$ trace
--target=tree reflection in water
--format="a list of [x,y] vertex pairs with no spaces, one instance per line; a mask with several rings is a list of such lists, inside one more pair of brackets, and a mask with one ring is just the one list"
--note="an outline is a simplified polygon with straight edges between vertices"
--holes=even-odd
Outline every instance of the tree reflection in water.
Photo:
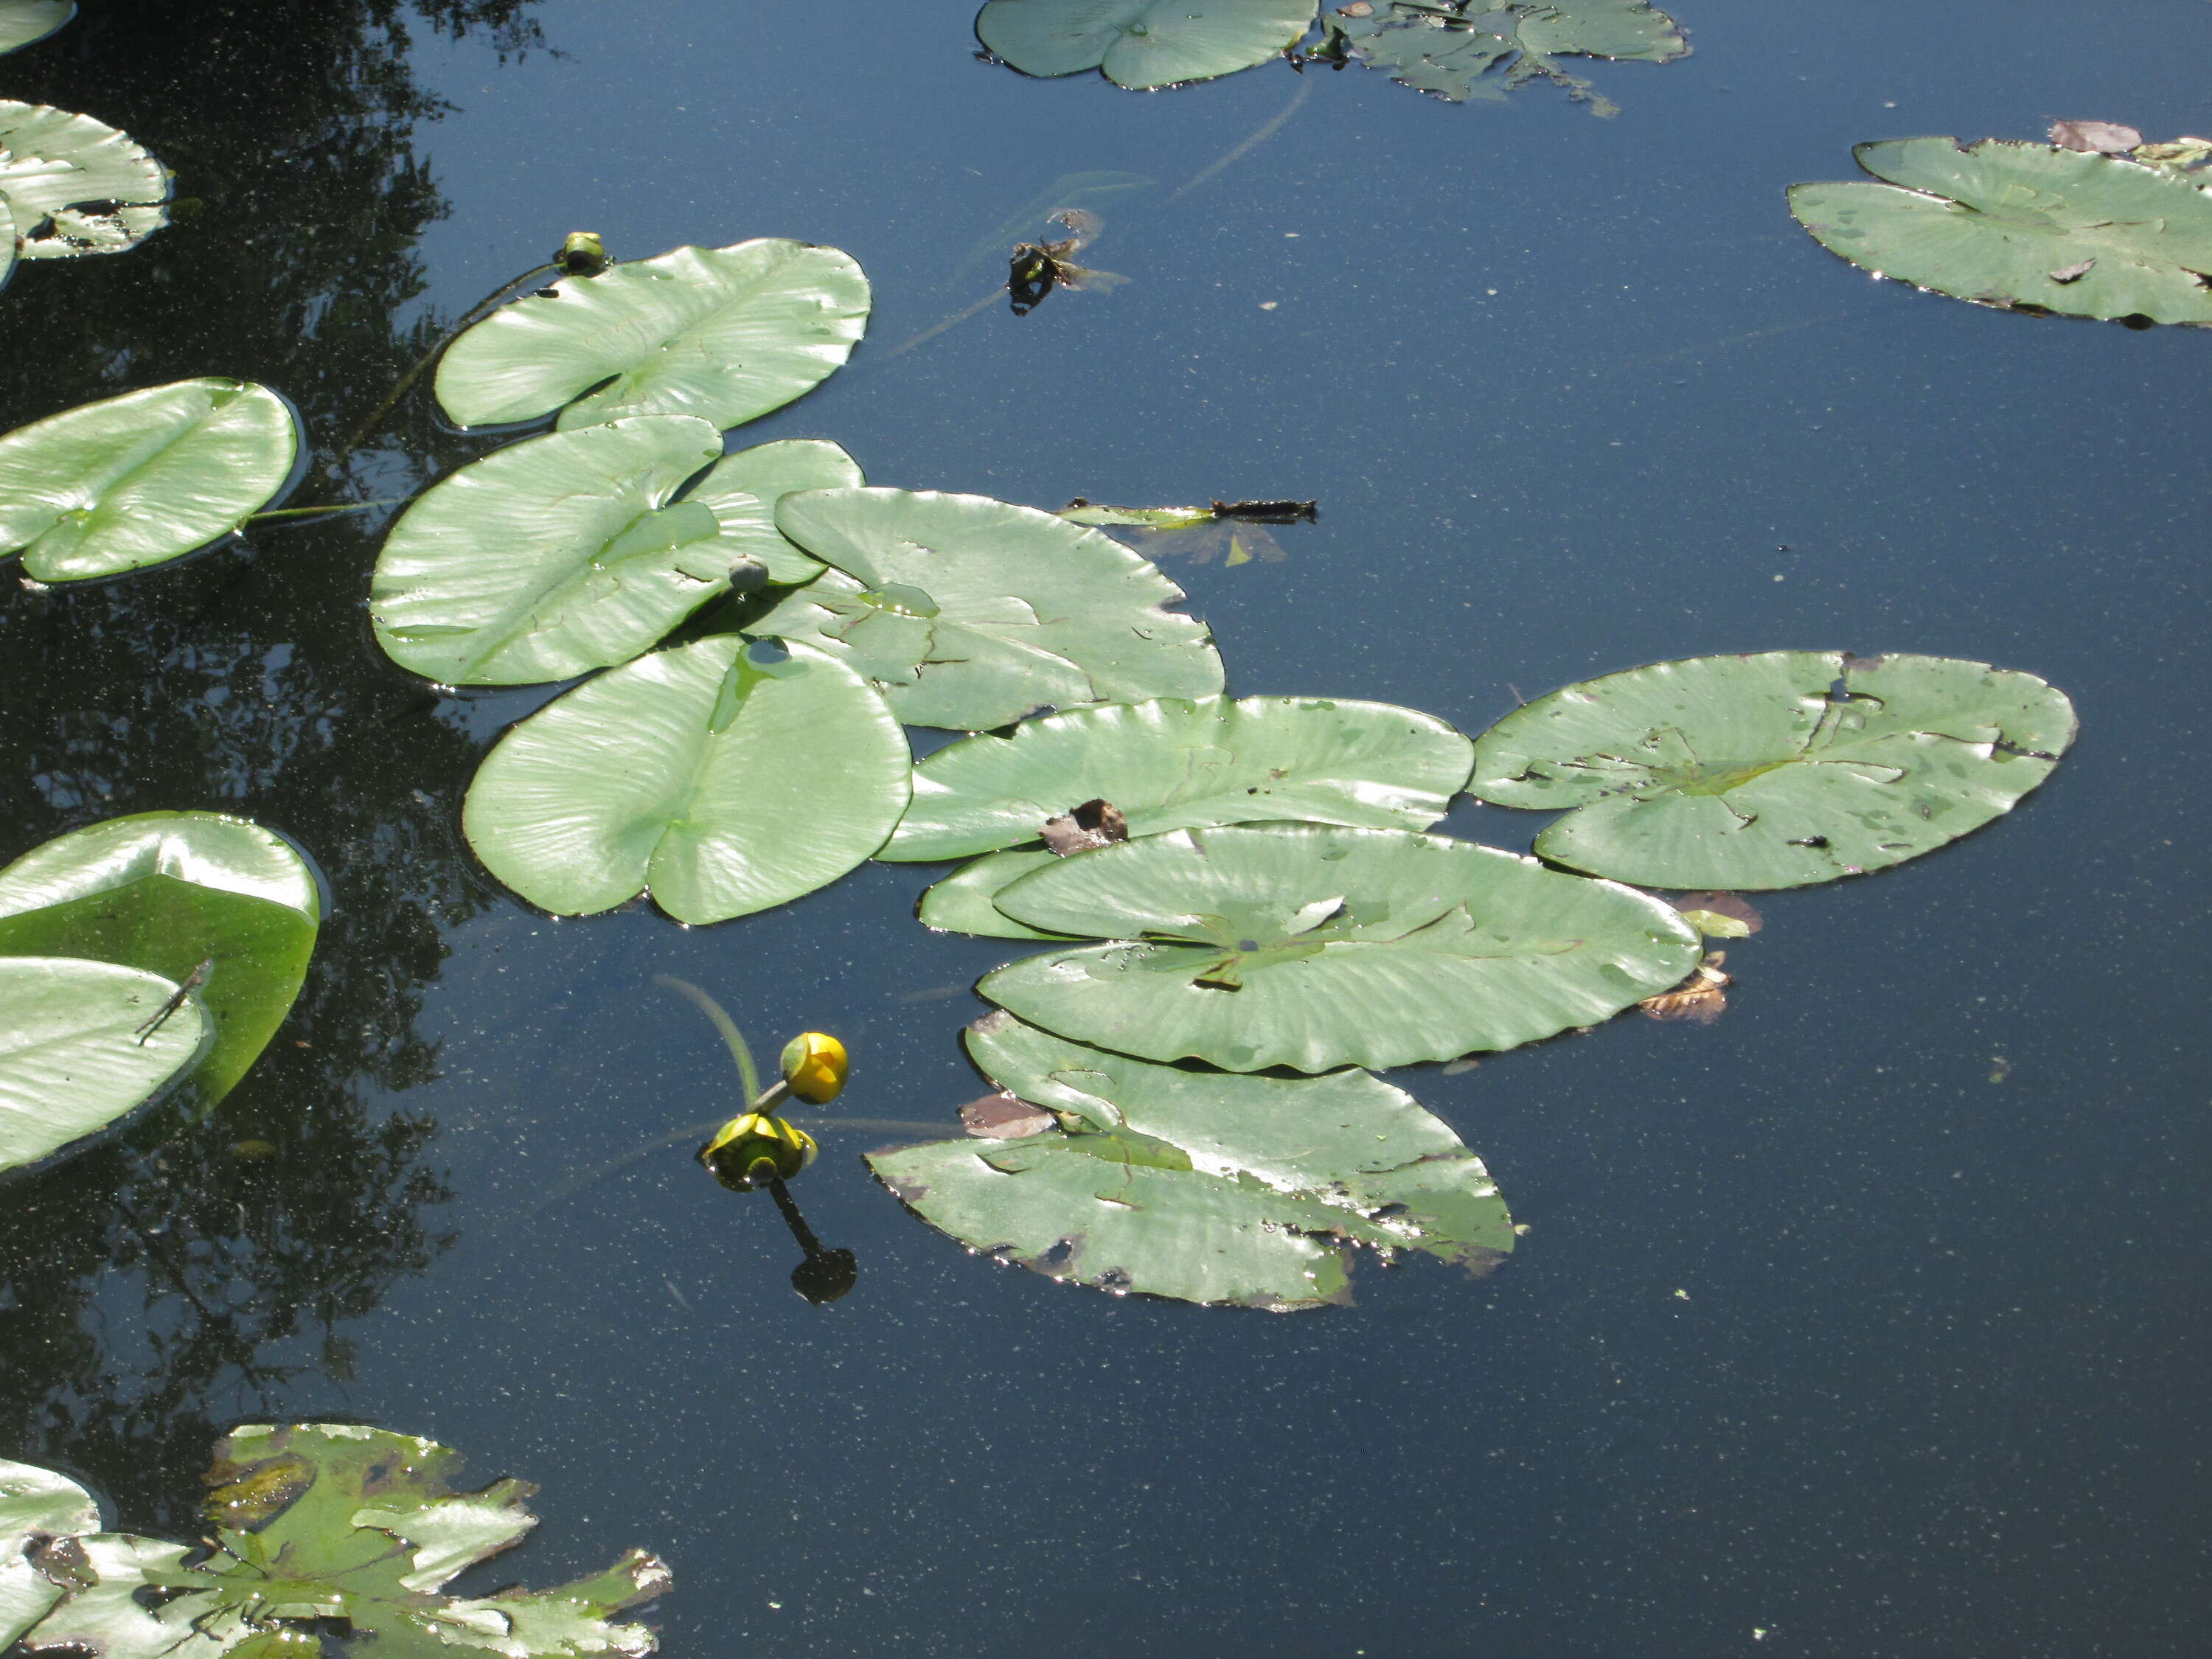
[[[422,1271],[445,1244],[423,1212],[447,1194],[422,1158],[435,1123],[378,1101],[434,1075],[436,1048],[415,1027],[446,953],[441,931],[477,910],[491,890],[467,860],[453,826],[477,742],[436,716],[436,699],[375,652],[361,605],[385,514],[361,514],[256,535],[176,567],[40,593],[0,572],[0,860],[79,825],[131,811],[204,806],[238,811],[295,838],[325,872],[333,902],[299,1007],[246,1082],[206,1124],[149,1119],[94,1152],[6,1188],[0,1206],[0,1455],[64,1462],[106,1488],[137,1527],[189,1534],[204,1452],[218,1425],[245,1415],[282,1415],[286,1388],[309,1370],[343,1382],[351,1359],[339,1326],[371,1310],[396,1279]],[[124,256],[24,264],[0,299],[0,429],[133,387],[213,373],[265,381],[293,399],[324,455],[362,418],[442,326],[434,315],[398,320],[426,286],[416,243],[447,208],[415,143],[441,107],[413,78],[409,27],[487,38],[503,55],[542,46],[526,0],[106,0],[46,43],[0,61],[0,94],[89,112],[145,142],[177,173],[180,221]],[[344,468],[347,495],[403,495],[463,458],[418,398]]]

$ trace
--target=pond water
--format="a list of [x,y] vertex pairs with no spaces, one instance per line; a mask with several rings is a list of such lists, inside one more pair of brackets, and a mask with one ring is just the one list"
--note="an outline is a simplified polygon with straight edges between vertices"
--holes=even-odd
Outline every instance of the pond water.
[[[1282,529],[1283,563],[1167,565],[1218,636],[1232,689],[1388,699],[1479,731],[1527,696],[1618,666],[1711,652],[1793,647],[1948,653],[2039,672],[2076,699],[2083,735],[2054,781],[2006,821],[1890,874],[1766,897],[1724,1020],[1708,1029],[1630,1018],[1456,1070],[1394,1073],[1486,1159],[1529,1234],[1480,1283],[1426,1261],[1362,1273],[1357,1307],[1286,1317],[1097,1295],[969,1257],[878,1189],[858,1154],[900,1137],[835,1117],[938,1122],[981,1090],[957,1045],[975,976],[1014,951],[920,929],[908,908],[932,871],[876,864],[799,904],[693,931],[643,908],[556,923],[505,895],[459,842],[458,804],[483,746],[554,688],[432,696],[376,652],[362,603],[382,516],[282,530],[122,582],[0,594],[1,856],[112,813],[222,806],[287,832],[319,860],[336,905],[300,1009],[213,1124],[130,1135],[0,1193],[0,1451],[79,1472],[137,1528],[186,1535],[209,1437],[233,1421],[358,1418],[434,1437],[543,1486],[537,1540],[498,1574],[549,1583],[640,1543],[666,1556],[678,1587],[653,1610],[665,1653],[1267,1656],[2184,1656],[2205,1652],[2205,716],[2179,674],[2201,660],[2208,335],[2007,315],[1867,280],[1790,222],[1787,184],[1850,176],[1855,141],[1928,133],[2037,138],[2056,116],[2201,132],[2212,12],[2201,0],[1810,8],[1681,0],[1696,54],[1673,64],[1577,64],[1621,111],[1603,120],[1544,85],[1455,108],[1359,70],[1296,76],[1280,65],[1158,95],[978,64],[962,8],[545,0],[438,9],[542,28],[381,45],[350,6],[116,6],[0,64],[0,88],[124,125],[175,167],[198,213],[124,258],[21,270],[0,304],[0,427],[181,374],[248,375],[284,391],[327,447],[362,417],[439,325],[582,226],[626,257],[773,234],[848,249],[876,285],[868,340],[845,374],[737,438],[834,437],[880,483],[1059,502],[1317,496],[1321,523]],[[823,1240],[857,1253],[858,1288],[825,1310],[792,1294],[793,1244],[766,1203],[718,1190],[688,1155],[736,1089],[714,1034],[654,974],[708,986],[760,1042],[811,1026],[842,1035],[856,1066],[798,1195]],[[1067,173],[1154,179],[1108,203],[1090,261],[1133,279],[1014,317],[998,304],[899,350],[988,291],[1006,220]],[[352,464],[360,496],[399,495],[486,447],[441,429],[421,397]],[[1522,848],[1542,818],[1462,804],[1444,830]]]

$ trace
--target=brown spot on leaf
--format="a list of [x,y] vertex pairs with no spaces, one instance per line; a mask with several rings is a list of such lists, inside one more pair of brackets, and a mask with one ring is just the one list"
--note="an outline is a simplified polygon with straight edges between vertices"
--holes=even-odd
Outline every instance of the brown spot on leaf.
[[2143,143],[2142,134],[2130,126],[2099,120],[2060,120],[2052,122],[2048,133],[2051,143],[2057,147],[2081,152],[2117,154],[2130,150]]
[[1053,1115],[1005,1091],[975,1100],[958,1109],[965,1133],[977,1138],[1011,1139],[1030,1137],[1054,1127]]
[[1126,820],[1120,810],[1103,799],[1095,799],[1076,806],[1070,813],[1046,820],[1040,831],[1050,851],[1061,856],[1127,841],[1130,836]]
[[2060,284],[2069,284],[2079,280],[2094,269],[2096,260],[2093,258],[2049,272],[2050,280]]

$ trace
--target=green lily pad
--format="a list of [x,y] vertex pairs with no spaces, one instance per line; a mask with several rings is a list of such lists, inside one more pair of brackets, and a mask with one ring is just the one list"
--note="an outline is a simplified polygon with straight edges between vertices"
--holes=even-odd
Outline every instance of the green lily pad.
[[2077,729],[2068,698],[2035,676],[1965,660],[1902,654],[1860,659],[1844,653],[1779,652],[1667,662],[1587,681],[1526,704],[1479,738],[1471,792],[1499,805],[1576,810],[1543,831],[1534,849],[1548,860],[1638,884],[1668,888],[1772,889],[1808,884],[1895,865],[1944,844],[1999,817],[2048,776]]
[[1315,0],[988,0],[975,18],[975,33],[988,51],[1024,73],[1048,78],[1097,68],[1119,86],[1145,89],[1218,76],[1255,65],[1281,54],[1306,32],[1315,15]]
[[993,853],[975,860],[926,890],[917,906],[917,919],[932,930],[992,937],[1037,940],[1065,939],[1070,936],[1030,927],[1005,915],[995,904],[996,895],[1012,882],[1056,861],[1057,855],[1044,848],[1017,848]]
[[76,957],[0,957],[0,1003],[9,1012],[0,1029],[0,1171],[33,1164],[112,1124],[160,1092],[198,1059],[211,1024],[199,1004],[189,996],[159,1025],[140,1030],[179,987],[168,980],[133,968]]
[[65,1477],[32,1465],[0,1459],[0,1650],[4,1650],[63,1599],[66,1590],[65,1576],[51,1576],[28,1558],[28,1552],[40,1547],[39,1540],[68,1540],[100,1529],[98,1505],[88,1492]]
[[15,221],[21,258],[62,258],[125,251],[167,223],[172,181],[167,168],[126,135],[97,120],[46,106],[0,99],[0,193]]
[[379,556],[369,595],[378,641],[396,662],[446,684],[515,684],[563,678],[633,659],[702,605],[727,591],[734,550],[724,544],[719,517],[702,503],[671,503],[679,486],[722,454],[720,431],[696,417],[659,415],[524,439],[458,470],[417,498],[395,523]]
[[826,567],[783,536],[775,526],[775,507],[785,495],[823,489],[861,487],[865,480],[860,468],[838,444],[823,440],[781,440],[729,454],[686,493],[685,500],[711,507],[720,526],[721,544],[732,559],[750,557],[766,567],[770,584],[802,585],[822,574]]
[[1013,920],[1057,933],[1121,942],[1048,951],[986,975],[978,992],[1024,1019],[1079,1041],[1164,1062],[1191,1056],[1238,1072],[1285,1065],[1310,1073],[1351,1063],[1376,1069],[1512,1047],[1599,1021],[1680,981],[1700,957],[1698,937],[1672,908],[1625,887],[1547,870],[1532,859],[1468,842],[1401,830],[1273,824],[1175,831],[1085,852],[1012,882],[994,901]]
[[290,409],[275,392],[256,384],[210,377],[152,387],[73,408],[0,435],[0,556],[21,551],[28,574],[46,582],[112,576],[177,557],[232,533],[286,486],[298,454],[299,434]]
[[648,891],[665,912],[686,923],[707,923],[768,908],[827,884],[866,860],[884,843],[908,801],[910,758],[903,734],[876,690],[833,657],[809,647],[717,636],[650,655],[586,683],[509,730],[481,765],[465,802],[464,833],[490,872],[532,902],[556,914],[597,914]]
[[182,983],[204,960],[214,966],[194,995],[212,1020],[215,1040],[188,1079],[198,1109],[212,1106],[232,1089],[265,1047],[297,999],[317,938],[322,907],[313,874],[283,838],[245,820],[204,811],[136,814],[97,823],[49,841],[0,870],[0,955],[82,957],[123,964]]
[[463,427],[532,420],[560,408],[562,430],[641,414],[691,414],[724,430],[761,416],[810,391],[844,363],[865,328],[871,292],[858,264],[839,250],[780,239],[760,239],[714,250],[691,246],[553,283],[553,297],[529,296],[505,307],[461,334],[442,356],[434,380],[438,400],[451,418]]
[[1860,143],[1853,155],[1875,180],[1795,185],[1788,196],[1792,214],[1825,247],[1875,274],[1977,303],[2109,319],[2140,316],[2161,323],[2212,325],[2212,199],[2180,174],[2119,156],[1990,139],[1963,149],[1949,137]]
[[1059,1115],[1063,1128],[1014,1142],[961,1138],[873,1153],[867,1161],[880,1180],[927,1222],[975,1250],[1064,1281],[1112,1291],[1285,1310],[1349,1301],[1347,1244],[1420,1250],[1481,1274],[1513,1249],[1512,1219],[1487,1171],[1445,1124],[1400,1091],[1359,1070],[1292,1080],[1160,1066],[1071,1042],[996,1012],[970,1027],[966,1043],[975,1062],[1006,1091]]
[[866,489],[817,490],[784,496],[775,515],[781,532],[834,569],[789,595],[748,631],[804,641],[833,653],[878,684],[903,723],[978,730],[1005,725],[1040,708],[1218,693],[1223,668],[1204,623],[1166,609],[1184,595],[1153,566],[1102,533],[1031,508],[975,495]]
[[191,1565],[183,1547],[125,1534],[95,1534],[76,1540],[79,1577],[89,1577],[22,1638],[29,1652],[76,1646],[104,1659],[212,1659],[226,1652],[244,1659],[312,1658],[323,1649],[313,1628],[319,1620],[341,1621],[353,1642],[395,1655],[495,1654],[502,1659],[578,1659],[601,1654],[641,1659],[656,1647],[649,1628],[610,1622],[614,1614],[665,1592],[671,1577],[657,1558],[634,1549],[599,1574],[544,1592],[512,1588],[478,1598],[442,1593],[453,1577],[518,1543],[537,1522],[525,1506],[535,1488],[511,1479],[470,1493],[451,1487],[459,1456],[434,1442],[349,1425],[240,1427],[218,1445],[206,1510],[216,1550]]
[[58,30],[74,17],[76,9],[74,0],[0,0],[0,56],[33,44]]
[[1198,825],[1293,819],[1371,827],[1424,829],[1444,815],[1471,768],[1471,744],[1448,723],[1405,708],[1345,699],[1218,696],[1097,706],[1022,722],[1007,738],[983,733],[946,746],[915,765],[913,801],[882,858],[934,861],[1036,841],[1042,823],[1090,799],[1105,799],[1123,812],[1132,837]]
[[[1340,10],[1322,14],[1325,41],[1317,56],[1356,58],[1405,84],[1450,101],[1496,97],[1533,79],[1550,80],[1604,114],[1615,113],[1615,106],[1590,94],[1589,82],[1570,74],[1555,60],[1570,56],[1664,63],[1686,55],[1690,48],[1674,20],[1641,0],[1561,0],[1558,4],[1473,3],[1459,8],[1414,0],[1385,0],[1364,17],[1348,17]],[[1504,69],[1493,79],[1484,78],[1501,64]]]

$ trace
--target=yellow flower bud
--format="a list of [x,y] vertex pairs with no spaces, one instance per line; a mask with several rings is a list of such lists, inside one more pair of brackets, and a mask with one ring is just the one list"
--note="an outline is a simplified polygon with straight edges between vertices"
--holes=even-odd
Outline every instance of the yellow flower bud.
[[734,1191],[746,1192],[772,1178],[792,1179],[812,1161],[818,1148],[811,1136],[782,1119],[764,1112],[746,1112],[727,1121],[701,1150],[697,1158],[722,1184]]
[[836,1038],[820,1032],[805,1032],[793,1039],[783,1050],[781,1064],[783,1078],[792,1094],[812,1104],[827,1103],[840,1093],[848,1076],[848,1062],[845,1048]]
[[567,275],[587,276],[599,275],[611,261],[600,237],[591,232],[578,231],[568,234],[553,262]]

